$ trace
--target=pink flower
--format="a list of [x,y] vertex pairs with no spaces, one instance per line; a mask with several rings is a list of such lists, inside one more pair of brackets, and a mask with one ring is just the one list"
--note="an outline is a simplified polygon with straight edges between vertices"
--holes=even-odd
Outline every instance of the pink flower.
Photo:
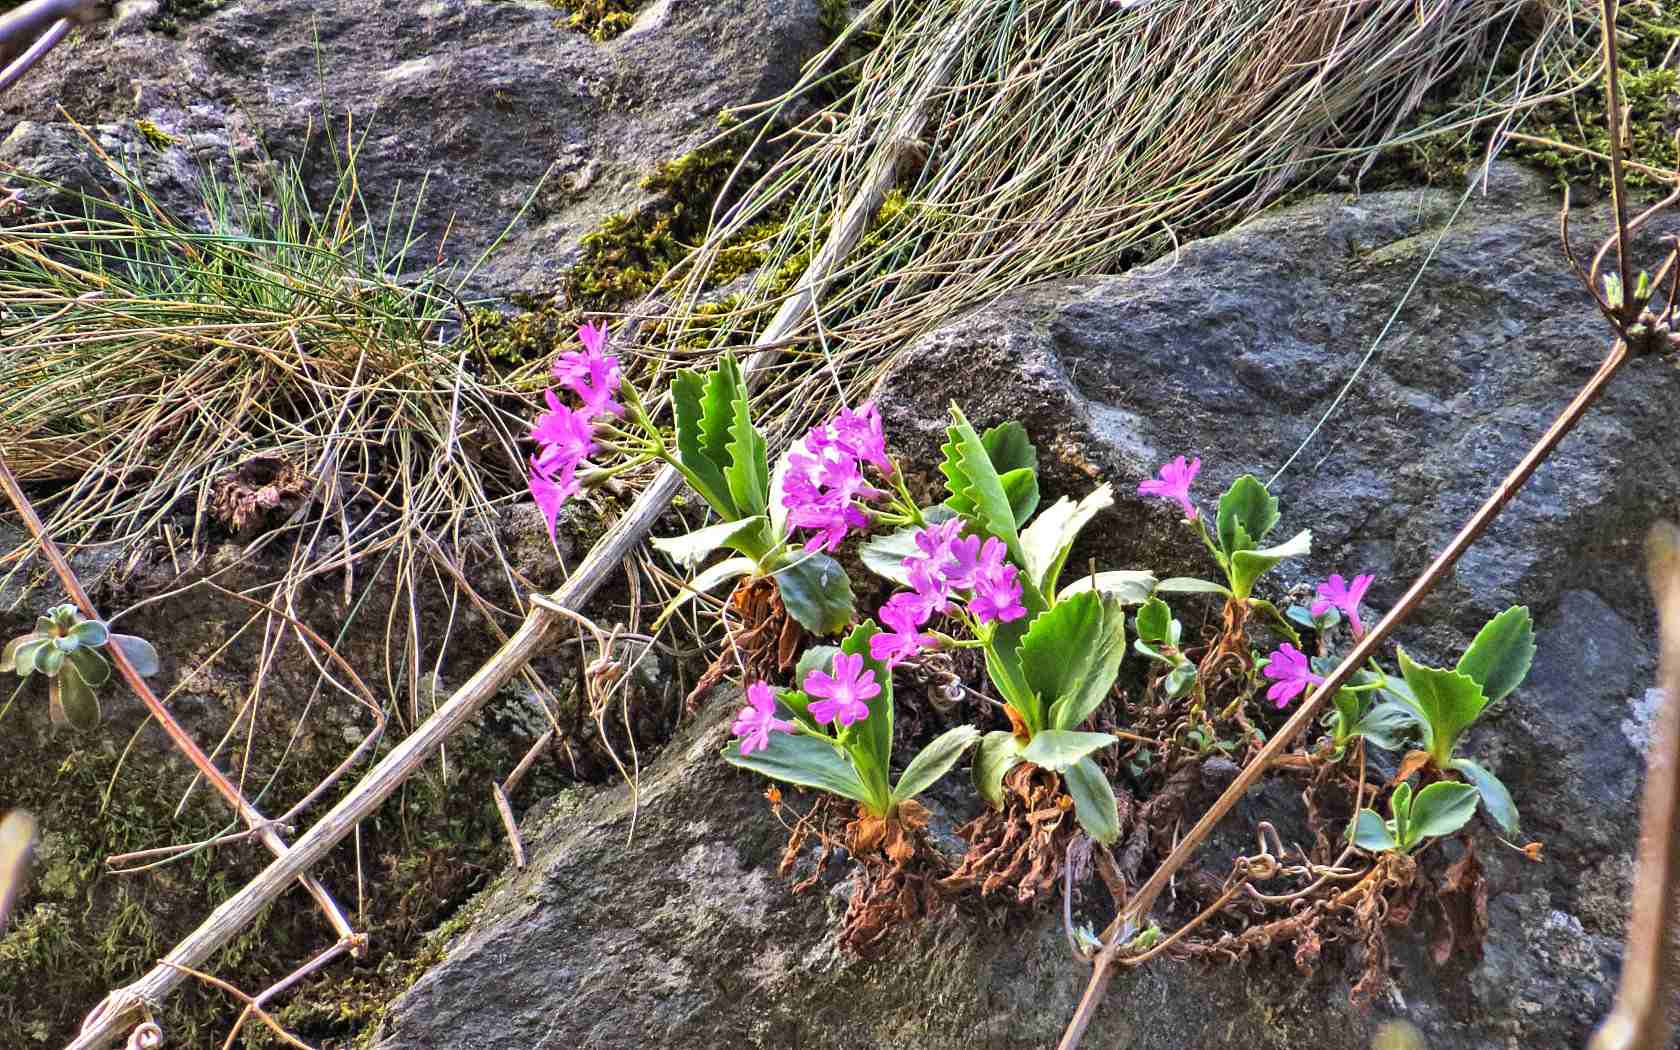
[[1374,578],[1371,574],[1357,575],[1350,586],[1340,574],[1333,574],[1317,588],[1318,599],[1310,608],[1311,615],[1316,618],[1333,606],[1339,609],[1348,617],[1354,639],[1362,638],[1364,628],[1359,616],[1359,605]]
[[950,596],[954,591],[971,589],[976,576],[980,537],[960,537],[964,522],[959,518],[953,518],[937,525],[924,527],[915,534],[914,540],[921,553],[901,560],[910,585],[930,610],[943,612],[948,609]]
[[885,441],[882,421],[873,402],[866,402],[858,412],[844,407],[827,426],[836,445],[849,456],[873,464],[885,477],[890,477],[893,469],[892,463],[885,450]]
[[550,475],[542,473],[533,459],[533,469],[528,478],[528,484],[534,501],[544,518],[552,542],[556,539],[556,520],[561,505],[577,491],[579,487],[574,475],[575,465],[562,469],[558,482]]
[[544,395],[550,410],[539,416],[530,433],[531,439],[544,446],[539,458],[548,461],[568,462],[575,464],[593,454],[595,448],[589,414],[585,411],[571,409],[560,403],[551,390],[545,390]]
[[922,649],[935,646],[938,640],[931,635],[917,632],[917,628],[931,618],[931,611],[917,594],[901,591],[880,608],[879,617],[892,631],[875,634],[869,639],[870,655],[875,660],[885,662],[889,669],[914,656]]
[[755,682],[747,687],[746,696],[749,706],[742,708],[731,728],[731,733],[740,739],[740,753],[745,756],[768,747],[770,731],[791,732],[794,728],[793,722],[774,717],[775,703],[771,689],[763,682]]
[[864,670],[862,654],[837,653],[834,658],[834,676],[814,668],[805,679],[804,690],[808,695],[820,698],[809,705],[808,712],[819,725],[835,722],[842,726],[849,726],[868,717],[870,713],[866,701],[880,694],[881,689],[875,680],[873,670]]
[[1159,469],[1159,478],[1146,480],[1138,485],[1138,494],[1178,500],[1187,520],[1195,520],[1198,516],[1198,509],[1189,497],[1189,489],[1200,468],[1200,458],[1196,458],[1187,465],[1185,457],[1181,455]]
[[1284,707],[1310,684],[1322,684],[1323,678],[1311,672],[1307,657],[1290,643],[1284,643],[1270,658],[1263,672],[1266,677],[1274,680],[1274,684],[1268,689],[1267,696],[1280,709]]
[[606,340],[606,328],[583,325],[577,332],[586,349],[582,352],[569,352],[561,355],[553,365],[553,376],[580,397],[590,418],[606,414],[623,416],[625,409],[612,398],[622,384],[618,358],[602,353]]
[[608,337],[608,330],[604,324],[596,325],[585,323],[578,328],[577,335],[588,353],[599,356],[603,351]]
[[968,603],[969,610],[981,622],[1007,622],[1023,617],[1027,613],[1021,602],[1022,588],[1016,567],[1004,561],[1005,546],[1000,539],[987,538],[981,550],[973,580],[973,594]]

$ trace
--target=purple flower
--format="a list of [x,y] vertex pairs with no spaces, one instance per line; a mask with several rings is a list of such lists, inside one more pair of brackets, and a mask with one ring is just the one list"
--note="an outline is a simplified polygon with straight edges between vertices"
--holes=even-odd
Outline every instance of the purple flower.
[[858,461],[837,444],[825,427],[810,432],[788,456],[789,470],[783,484],[783,505],[789,510],[788,521],[792,527],[815,529],[819,534],[807,542],[806,551],[824,548],[830,551],[836,550],[850,529],[867,527],[870,517],[856,504],[858,500],[878,498],[883,493],[865,483]]
[[553,365],[553,376],[581,399],[590,418],[606,414],[623,416],[625,409],[612,398],[622,384],[618,358],[602,353],[607,337],[606,328],[584,325],[577,330],[585,348],[583,352],[569,352],[561,355]]
[[882,420],[873,402],[866,402],[857,413],[845,407],[836,415],[827,428],[836,446],[852,458],[872,463],[885,477],[890,477],[893,470],[892,462],[886,453]]
[[770,731],[791,732],[794,727],[792,722],[774,717],[775,703],[771,689],[763,682],[755,682],[747,687],[746,696],[749,706],[742,708],[731,728],[731,732],[740,739],[740,752],[744,757],[755,751],[767,749]]
[[1195,520],[1198,516],[1198,509],[1189,497],[1189,489],[1201,466],[1199,457],[1192,460],[1187,465],[1185,457],[1181,455],[1161,467],[1158,478],[1146,480],[1138,485],[1138,494],[1178,500],[1187,520]]
[[1318,600],[1310,607],[1310,614],[1316,619],[1333,606],[1339,609],[1348,617],[1354,639],[1361,638],[1365,630],[1358,613],[1359,605],[1374,578],[1371,574],[1356,575],[1350,586],[1340,574],[1332,574],[1326,582],[1320,584],[1317,589]]
[[1015,566],[1004,561],[1005,546],[1000,539],[987,538],[981,550],[973,580],[973,594],[967,606],[980,622],[1007,622],[1024,616],[1027,612],[1021,603],[1022,589]]
[[879,609],[879,618],[893,631],[874,634],[869,640],[871,659],[885,662],[889,669],[914,656],[922,649],[936,645],[938,640],[931,635],[917,632],[917,628],[929,620],[932,611],[917,594],[900,591]]
[[842,726],[849,726],[868,717],[870,713],[866,701],[880,694],[881,688],[875,681],[873,670],[864,670],[862,654],[837,653],[834,658],[834,676],[814,668],[805,679],[804,690],[808,695],[820,698],[809,705],[808,712],[819,725],[835,722]]
[[924,527],[915,534],[914,540],[921,553],[909,556],[901,561],[910,585],[930,611],[947,611],[952,592],[973,588],[977,568],[977,559],[981,541],[978,536],[964,538],[960,536],[963,525],[961,518],[953,518],[937,525]]
[[1306,656],[1290,643],[1284,643],[1270,658],[1263,672],[1266,677],[1274,680],[1274,684],[1267,690],[1267,697],[1281,710],[1310,684],[1322,684],[1322,677],[1312,673]]

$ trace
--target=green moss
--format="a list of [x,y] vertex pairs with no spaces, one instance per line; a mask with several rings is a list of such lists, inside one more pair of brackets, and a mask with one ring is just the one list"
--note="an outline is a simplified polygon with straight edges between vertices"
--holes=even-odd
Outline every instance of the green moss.
[[148,119],[143,118],[136,121],[136,129],[152,148],[162,151],[178,144],[177,138],[164,131],[155,123]]
[[[1663,62],[1680,38],[1680,6],[1623,4],[1618,17],[1621,84],[1628,113],[1626,159],[1668,171],[1680,167],[1674,136],[1680,129],[1680,72]],[[1365,190],[1399,185],[1459,183],[1484,156],[1493,128],[1486,127],[1469,137],[1433,136],[1389,150],[1363,181]],[[1524,134],[1607,153],[1609,144],[1602,77],[1571,97],[1538,107],[1519,129]],[[1608,164],[1578,151],[1513,139],[1506,144],[1501,156],[1531,163],[1549,173],[1560,183],[1609,187]],[[1491,63],[1466,68],[1453,82],[1427,99],[1410,121],[1413,127],[1421,126],[1483,87],[1490,75],[1496,79],[1514,74],[1532,40],[1515,37]],[[1577,69],[1590,68],[1598,58],[1590,43],[1598,34],[1585,22],[1578,27],[1578,38],[1590,42],[1579,51],[1554,59]],[[1651,176],[1630,168],[1628,182],[1634,188],[1659,185]],[[1569,71],[1561,66],[1546,72],[1563,79]],[[1596,22],[1596,6],[1582,11]]]
[[585,34],[599,42],[611,40],[629,29],[634,23],[636,12],[640,4],[631,0],[547,0],[551,6],[570,14],[563,23],[566,27]]
[[[54,733],[46,728],[45,701],[26,690],[0,729],[0,809],[23,807],[37,816],[42,839],[24,895],[0,944],[0,1030],[11,1034],[7,1048],[63,1045],[107,990],[132,982],[267,864],[270,855],[245,843],[228,845],[138,874],[113,875],[105,867],[110,855],[210,837],[227,829],[226,809],[202,784],[175,816],[189,773],[154,726],[124,759],[122,751],[137,718],[116,716],[95,734]],[[297,1034],[313,1045],[344,1045],[431,959],[432,943],[424,934],[452,915],[504,863],[505,847],[500,822],[483,786],[518,762],[519,734],[485,731],[469,746],[451,747],[447,781],[430,766],[362,825],[360,867],[355,849],[342,847],[314,872],[354,912],[358,881],[367,888],[365,921],[352,919],[370,935],[373,952],[368,960],[336,963],[283,999]],[[330,943],[330,933],[309,900],[290,894],[244,930],[204,968],[252,994],[273,983]],[[175,1046],[220,1046],[238,1011],[233,999],[190,981],[164,1004],[159,1018]],[[265,809],[300,796],[342,758],[346,745],[335,728],[300,737]],[[254,735],[253,772],[271,768],[292,736],[290,724],[275,716]],[[277,1045],[251,1028],[244,1045]],[[401,738],[392,730],[382,753]]]

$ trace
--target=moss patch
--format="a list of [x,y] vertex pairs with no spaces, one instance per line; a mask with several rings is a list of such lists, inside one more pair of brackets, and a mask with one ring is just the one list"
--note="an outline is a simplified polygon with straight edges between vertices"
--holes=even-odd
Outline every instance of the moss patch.
[[[1626,159],[1665,170],[1680,168],[1674,135],[1680,128],[1680,70],[1670,58],[1680,43],[1680,5],[1625,3],[1618,11],[1618,36],[1622,91],[1628,111]],[[1362,183],[1366,190],[1405,185],[1459,183],[1483,157],[1492,131],[1490,126],[1465,139],[1436,136],[1389,150]],[[1537,108],[1519,130],[1525,134],[1607,153],[1609,145],[1602,77],[1572,97]],[[1609,187],[1608,164],[1577,151],[1512,139],[1501,155],[1536,165],[1562,184]],[[1490,62],[1470,67],[1423,103],[1410,122],[1418,127],[1481,88],[1490,75],[1496,79],[1513,74],[1532,40],[1517,37]],[[1591,47],[1557,58],[1577,68],[1590,68],[1598,59]],[[1662,184],[1647,174],[1629,169],[1628,184],[1636,189]],[[1576,29],[1583,40],[1597,39],[1592,24],[1584,22]],[[1596,23],[1596,5],[1589,12]]]
[[[174,817],[190,771],[152,726],[125,758],[124,745],[139,720],[131,710],[93,734],[54,733],[47,727],[44,700],[26,687],[0,733],[0,807],[32,810],[41,829],[41,844],[27,889],[0,944],[0,1027],[16,1050],[65,1044],[106,991],[135,979],[269,862],[267,850],[245,843],[226,845],[140,874],[110,875],[104,861],[113,854],[207,838],[226,829],[228,811],[202,784]],[[394,995],[433,960],[434,940],[424,934],[452,915],[506,861],[502,830],[485,786],[511,769],[522,748],[518,733],[480,732],[470,746],[451,746],[447,780],[431,765],[362,825],[360,872],[367,908],[364,922],[356,919],[358,866],[355,847],[343,845],[315,872],[372,939],[369,959],[336,963],[283,998],[288,1022],[303,1039],[321,1048],[346,1046]],[[332,942],[332,935],[310,900],[295,891],[285,895],[204,968],[254,995]],[[238,1011],[231,998],[190,981],[164,1005],[160,1018],[174,1046],[219,1046]],[[339,731],[323,728],[300,739],[265,811],[296,797],[337,762],[348,748]],[[277,719],[258,733],[253,769],[271,768],[291,734],[289,720]],[[267,1036],[250,1026],[243,1046],[272,1045]],[[401,738],[394,724],[380,754]],[[324,810],[346,785],[303,820]]]
[[640,3],[629,0],[547,0],[551,6],[568,13],[568,17],[561,22],[564,26],[587,35],[599,42],[606,42],[625,32],[633,25]]

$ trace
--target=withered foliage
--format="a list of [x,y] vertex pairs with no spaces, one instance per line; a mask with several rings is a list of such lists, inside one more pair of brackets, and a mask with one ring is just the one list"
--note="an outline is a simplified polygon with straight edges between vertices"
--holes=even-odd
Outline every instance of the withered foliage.
[[792,669],[805,640],[805,633],[796,620],[787,614],[773,578],[748,576],[741,581],[730,595],[725,622],[731,625],[722,649],[691,691],[687,703],[689,714],[694,713],[703,698],[723,680],[740,672],[743,681],[768,680],[777,672],[785,673]]

